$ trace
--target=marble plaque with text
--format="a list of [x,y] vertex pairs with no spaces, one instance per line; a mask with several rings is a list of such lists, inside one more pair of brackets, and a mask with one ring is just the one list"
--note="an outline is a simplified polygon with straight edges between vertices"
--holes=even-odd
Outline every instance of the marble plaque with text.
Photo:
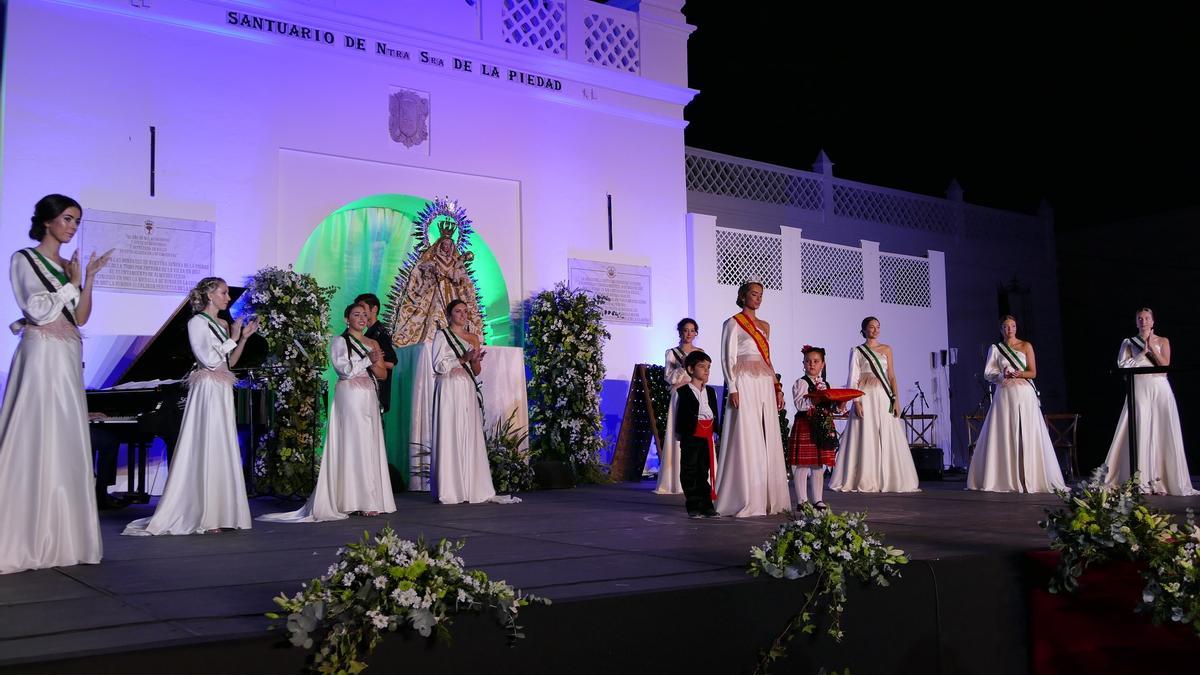
[[606,322],[651,326],[651,267],[570,258],[568,262],[568,279],[570,287],[585,289],[608,298],[603,310]]
[[97,289],[128,292],[175,294],[186,294],[200,279],[212,275],[215,226],[213,222],[94,210],[84,212],[79,249],[82,260],[93,252],[99,254],[115,248],[113,259],[97,276],[94,282]]

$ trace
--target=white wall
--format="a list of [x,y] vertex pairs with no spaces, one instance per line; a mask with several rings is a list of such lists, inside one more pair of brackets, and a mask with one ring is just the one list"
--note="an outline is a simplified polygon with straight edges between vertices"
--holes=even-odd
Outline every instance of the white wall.
[[[628,379],[633,362],[658,359],[662,346],[674,342],[673,322],[687,310],[682,107],[695,93],[675,84],[481,42],[464,23],[436,33],[419,28],[438,12],[404,26],[346,16],[304,3],[158,0],[141,9],[124,0],[11,0],[7,5],[0,232],[12,249],[28,243],[25,232],[34,201],[52,191],[76,196],[87,208],[209,220],[216,222],[216,274],[238,279],[265,265],[291,263],[311,228],[343,202],[384,191],[459,197],[504,268],[511,298],[522,298],[565,278],[569,251],[608,252],[606,193],[613,195],[614,254],[647,258],[652,268],[654,327],[614,326],[606,358],[610,379]],[[114,342],[109,336],[152,333],[179,301],[173,297],[98,293],[87,348],[100,363]],[[281,18],[405,45],[415,58],[404,61],[228,26],[223,21],[228,10]],[[429,153],[410,151],[388,139],[387,95],[396,85],[425,92],[432,98]],[[549,91],[424,65],[415,60],[420,48],[511,66],[562,79],[561,91]],[[148,195],[149,126],[157,127],[157,195]],[[664,43],[681,63],[685,32],[661,23],[677,43]],[[0,316],[17,316],[16,306],[6,288],[0,292]],[[0,337],[0,363],[7,364],[16,340]]]
[[[938,415],[936,438],[927,439],[945,449],[950,448],[949,403],[942,366],[931,367],[930,353],[947,349],[948,341],[944,255],[938,251],[928,251],[926,259],[929,265],[929,307],[890,304],[880,301],[879,244],[863,240],[857,248],[863,256],[863,299],[854,299],[803,293],[801,288],[802,230],[782,225],[780,235],[757,233],[748,235],[782,241],[782,258],[778,264],[782,273],[782,288],[766,290],[758,316],[771,324],[771,352],[774,369],[782,375],[790,415],[795,413],[790,394],[793,382],[803,374],[802,345],[809,344],[826,348],[829,381],[839,386],[847,384],[850,349],[864,341],[858,332],[864,316],[877,316],[882,328],[881,340],[893,348],[899,403],[906,406],[916,393],[918,380],[929,402],[928,413]],[[737,285],[721,283],[718,276],[716,236],[719,228],[717,217],[694,213],[688,215],[689,246],[694,293],[689,299],[689,311],[702,327],[697,343],[712,351],[719,348],[721,325],[738,310],[735,304]],[[712,384],[724,383],[719,369],[714,369]]]

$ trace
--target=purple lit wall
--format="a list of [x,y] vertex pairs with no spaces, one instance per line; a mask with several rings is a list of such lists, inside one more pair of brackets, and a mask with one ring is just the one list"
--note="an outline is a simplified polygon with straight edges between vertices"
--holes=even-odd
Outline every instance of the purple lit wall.
[[[126,0],[13,0],[7,3],[0,230],[11,248],[23,247],[31,205],[49,191],[74,195],[87,208],[216,222],[215,274],[238,280],[265,265],[291,263],[312,229],[334,209],[363,196],[385,193],[453,196],[465,205],[502,266],[514,302],[566,278],[568,257],[636,263],[653,268],[652,327],[614,325],[606,359],[610,379],[627,381],[634,362],[657,361],[674,338],[673,324],[687,309],[682,108],[694,94],[685,85],[687,27],[673,2],[660,2],[652,18],[580,0],[568,2],[567,36],[584,24],[581,12],[594,11],[634,27],[640,34],[638,70],[591,62],[576,43],[560,55],[509,42],[501,30],[503,3],[358,3],[362,10],[333,11],[333,2],[130,2]],[[152,334],[180,300],[178,296],[99,292],[85,347],[89,385],[104,380],[136,335]],[[428,141],[410,148],[389,137],[389,95],[402,88],[429,100]],[[229,18],[251,15],[334,33],[334,44],[247,27]],[[149,193],[150,127],[156,128],[154,197]],[[7,368],[16,339],[0,339],[0,368]],[[6,288],[0,294],[2,316],[18,315]],[[613,195],[613,249],[609,249],[607,194]],[[482,63],[501,64],[500,78],[480,72]],[[472,73],[454,69],[453,58],[473,61]],[[440,66],[420,61],[422,50],[443,58]],[[345,45],[345,36],[362,36],[365,49]],[[393,54],[376,53],[376,43],[387,43]],[[537,75],[559,87],[537,85]],[[508,70],[532,76],[509,79]]]

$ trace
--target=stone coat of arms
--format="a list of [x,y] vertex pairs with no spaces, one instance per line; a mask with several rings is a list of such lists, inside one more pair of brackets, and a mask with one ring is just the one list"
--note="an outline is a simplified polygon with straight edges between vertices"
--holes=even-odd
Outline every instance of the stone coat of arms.
[[429,138],[428,125],[430,110],[430,101],[415,91],[402,89],[392,92],[389,96],[389,119],[388,124],[390,138],[395,142],[403,144],[408,149],[422,144]]

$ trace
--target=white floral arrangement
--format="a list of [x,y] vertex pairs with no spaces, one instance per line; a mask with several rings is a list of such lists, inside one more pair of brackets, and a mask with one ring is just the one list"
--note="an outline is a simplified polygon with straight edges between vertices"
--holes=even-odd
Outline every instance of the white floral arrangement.
[[248,280],[246,290],[239,300],[238,314],[249,312],[259,318],[259,333],[267,340],[269,355],[253,380],[254,387],[264,387],[273,394],[274,414],[272,429],[259,440],[255,463],[256,489],[282,495],[308,495],[314,486],[316,451],[320,444],[324,406],[319,404],[326,385],[323,376],[328,364],[330,302],[337,288],[321,286],[313,276],[273,266],[260,270]]
[[268,618],[286,621],[290,644],[313,651],[311,669],[321,673],[357,673],[367,667],[366,661],[385,633],[411,629],[423,637],[449,638],[454,615],[491,613],[506,632],[510,645],[524,636],[517,621],[520,608],[533,604],[550,605],[550,600],[522,593],[503,581],[491,581],[482,570],[467,571],[458,552],[464,545],[443,540],[432,546],[400,538],[388,525],[374,538],[364,532],[362,540],[338,551],[338,559],[323,576],[303,584],[301,591],[291,597],[282,594],[274,599],[281,611],[269,613]]
[[842,640],[841,618],[847,601],[847,580],[851,578],[880,586],[890,586],[889,578],[900,576],[900,567],[909,562],[903,551],[883,544],[881,537],[869,530],[865,512],[840,514],[804,504],[802,510],[790,521],[780,526],[776,533],[761,546],[751,548],[750,574],[793,580],[816,576],[815,586],[806,595],[806,603],[768,648],[762,651],[756,672],[765,672],[772,662],[786,654],[787,645],[797,629],[810,635],[815,632],[822,607],[828,615],[829,624],[826,632],[838,642]]
[[1116,560],[1128,560],[1143,567],[1142,576],[1146,583],[1137,610],[1149,614],[1155,623],[1177,623],[1190,626],[1200,637],[1200,530],[1189,507],[1182,527],[1167,514],[1146,504],[1140,485],[1140,476],[1136,473],[1126,482],[1116,486],[1106,484],[1107,466],[1100,466],[1088,479],[1058,493],[1064,508],[1047,511],[1047,519],[1038,523],[1049,535],[1052,549],[1060,552],[1060,560],[1049,586],[1051,592],[1075,592],[1079,587],[1079,578],[1088,567]]
[[561,281],[552,289],[537,294],[528,303],[525,344],[526,361],[530,371],[528,390],[532,452],[540,459],[568,461],[577,477],[598,473],[600,451],[605,447],[600,409],[600,393],[605,375],[603,347],[610,336],[603,323],[603,306],[608,298],[570,287]]
[[1193,512],[1189,507],[1183,529],[1173,524],[1171,534],[1162,538],[1162,545],[1150,549],[1146,560],[1147,568],[1143,575],[1146,583],[1138,610],[1149,613],[1155,623],[1176,623],[1188,626],[1200,637],[1200,528],[1196,525]]

